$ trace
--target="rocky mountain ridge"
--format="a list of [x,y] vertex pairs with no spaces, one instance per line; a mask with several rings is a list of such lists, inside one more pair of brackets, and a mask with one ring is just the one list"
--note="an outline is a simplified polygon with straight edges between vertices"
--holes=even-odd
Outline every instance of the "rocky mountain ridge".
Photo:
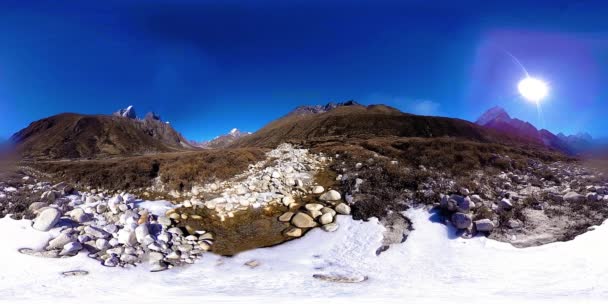
[[503,108],[497,106],[488,110],[477,119],[475,123],[482,126],[519,137],[535,141],[550,148],[572,155],[588,151],[595,148],[599,145],[588,133],[582,133],[567,136],[562,133],[556,135],[548,130],[544,129],[538,129],[530,123],[510,116]]

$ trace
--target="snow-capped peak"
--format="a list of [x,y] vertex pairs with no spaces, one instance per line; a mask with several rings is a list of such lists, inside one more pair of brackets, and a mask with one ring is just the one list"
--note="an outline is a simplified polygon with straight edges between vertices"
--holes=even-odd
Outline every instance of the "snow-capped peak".
[[229,133],[229,134],[234,136],[235,135],[239,133],[239,130],[237,128],[233,128]]

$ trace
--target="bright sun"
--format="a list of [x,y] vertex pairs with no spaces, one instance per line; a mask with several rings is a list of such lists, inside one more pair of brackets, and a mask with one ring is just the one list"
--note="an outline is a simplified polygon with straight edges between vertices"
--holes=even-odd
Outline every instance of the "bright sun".
[[527,77],[520,81],[518,85],[518,89],[521,95],[528,100],[533,102],[538,103],[544,98],[548,95],[548,86],[542,81],[538,79],[530,77]]

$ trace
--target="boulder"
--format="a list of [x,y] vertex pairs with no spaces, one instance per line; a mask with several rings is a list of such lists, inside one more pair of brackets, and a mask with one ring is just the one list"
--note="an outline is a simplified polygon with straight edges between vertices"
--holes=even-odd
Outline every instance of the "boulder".
[[47,231],[54,227],[57,223],[61,217],[61,213],[58,209],[54,208],[47,208],[40,212],[38,216],[34,219],[33,228],[40,231]]
[[458,229],[466,229],[470,227],[472,223],[472,219],[469,215],[459,212],[457,212],[452,215],[451,220],[452,224]]
[[95,247],[99,250],[101,251],[106,250],[110,247],[108,240],[104,239],[97,239],[95,242]]
[[302,234],[302,229],[298,228],[293,228],[293,227],[286,230],[285,235],[291,237],[300,237]]
[[69,256],[76,255],[83,247],[81,243],[76,241],[73,241],[68,243],[63,246],[63,250],[60,253],[61,256]]
[[144,243],[145,238],[149,235],[149,230],[147,224],[141,224],[135,229],[135,233],[137,241],[140,243]]
[[457,201],[456,208],[457,211],[459,212],[468,213],[470,210],[475,208],[475,205],[469,197],[465,197],[461,200]]
[[282,222],[287,222],[291,221],[291,220],[294,215],[294,213],[292,212],[287,212],[283,214],[277,219]]
[[487,219],[482,219],[474,222],[476,227],[477,231],[482,232],[491,232],[494,228],[495,227],[493,222],[491,220]]
[[127,245],[132,246],[136,244],[137,244],[137,239],[134,231],[124,228],[119,231],[118,232],[118,243]]
[[320,186],[314,186],[312,189],[312,193],[315,194],[320,194],[324,192],[325,191],[324,187]]
[[73,234],[68,231],[63,231],[63,232],[58,235],[58,236],[51,240],[46,248],[48,250],[56,249],[60,249],[64,247],[67,244],[76,240],[76,238]]
[[502,210],[511,210],[513,208],[513,204],[511,203],[509,199],[505,198],[501,199],[498,205]]
[[336,231],[339,227],[339,224],[334,222],[334,223],[327,224],[322,226],[322,229],[327,232],[332,232]]
[[341,199],[341,194],[335,190],[331,190],[321,195],[319,199],[323,201],[336,201]]
[[347,215],[349,215],[351,212],[351,207],[344,203],[340,203],[335,207],[335,211],[340,214]]
[[48,207],[49,204],[45,202],[34,202],[27,208],[31,211],[35,213],[36,213],[43,208]]
[[312,217],[304,213],[300,212],[299,212],[292,218],[291,223],[295,226],[299,228],[311,228],[317,226],[317,224]]
[[333,222],[333,218],[332,214],[328,213],[326,213],[319,217],[319,222],[321,225],[325,225],[330,223]]
[[586,198],[585,196],[578,193],[571,191],[573,192],[569,192],[563,197],[564,201],[572,203],[579,203],[584,202]]
[[305,209],[309,211],[320,211],[324,206],[320,204],[314,203],[310,203],[312,204],[307,204],[305,205]]
[[295,199],[291,196],[286,196],[282,198],[282,202],[285,206],[289,206],[290,204],[295,203]]
[[102,239],[110,238],[111,234],[106,231],[95,227],[89,226],[85,226],[84,231],[87,234],[97,239],[103,238]]

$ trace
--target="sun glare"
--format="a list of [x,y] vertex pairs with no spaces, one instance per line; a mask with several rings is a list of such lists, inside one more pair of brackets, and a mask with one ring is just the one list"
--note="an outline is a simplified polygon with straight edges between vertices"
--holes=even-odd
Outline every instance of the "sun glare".
[[519,93],[526,99],[533,102],[538,103],[544,98],[548,95],[548,87],[546,83],[538,79],[530,77],[527,77],[519,82],[518,87]]

